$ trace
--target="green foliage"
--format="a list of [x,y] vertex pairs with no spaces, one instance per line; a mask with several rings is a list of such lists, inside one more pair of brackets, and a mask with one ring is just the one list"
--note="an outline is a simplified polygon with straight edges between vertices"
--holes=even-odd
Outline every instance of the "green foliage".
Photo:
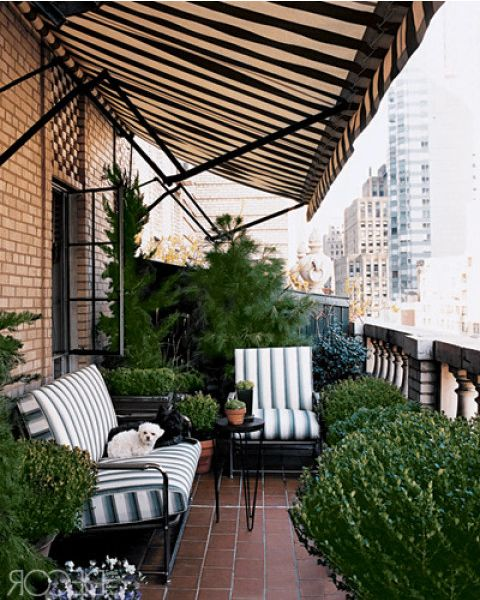
[[335,445],[349,434],[356,431],[371,431],[373,435],[376,429],[389,420],[394,420],[400,413],[411,412],[419,413],[422,409],[419,403],[409,401],[405,403],[395,404],[381,408],[369,408],[361,407],[349,417],[344,420],[336,420],[329,428],[327,434],[327,441],[329,445]]
[[17,313],[0,311],[0,332],[7,332],[5,333],[0,333],[0,390],[6,386],[21,381],[27,382],[35,376],[12,376],[11,371],[24,362],[20,352],[23,346],[22,342],[10,334],[17,331],[18,327],[24,324],[30,324],[42,316],[28,312],[23,312]]
[[315,389],[319,390],[325,386],[340,380],[357,377],[363,373],[367,353],[366,349],[360,341],[344,333],[341,326],[337,321],[333,321],[325,329],[322,335],[317,338],[312,350],[312,365]]
[[356,598],[364,600],[424,600],[431,597],[437,600],[473,600],[480,597],[480,432],[478,424],[459,419],[452,421],[438,413],[405,411],[370,430],[351,433],[332,449],[326,450],[318,464],[318,471],[304,474],[296,505],[291,512],[297,532],[312,553],[320,555],[322,562],[342,576],[344,582]]
[[217,219],[217,226],[224,233],[223,237],[206,256],[206,267],[193,268],[188,274],[187,292],[196,303],[197,309],[194,320],[199,324],[196,334],[198,350],[205,363],[213,364],[230,376],[233,372],[233,358],[235,348],[287,346],[299,344],[303,341],[299,332],[312,306],[308,298],[299,300],[285,289],[284,264],[282,260],[273,257],[270,248],[261,253],[258,245],[244,231],[232,235],[232,230],[241,223],[241,218],[224,215]]
[[114,396],[162,396],[174,391],[188,393],[192,393],[203,388],[204,384],[204,376],[196,370],[178,370],[165,367],[144,369],[138,368],[119,367],[119,368],[103,371],[103,375],[110,393]]
[[21,464],[22,456],[20,444],[15,441],[12,435],[5,415],[0,412],[0,569],[0,598],[7,598],[15,600],[29,598],[29,594],[21,595],[21,588],[17,588],[9,595],[10,586],[9,573],[16,570],[23,570],[27,572],[36,569],[43,569],[48,568],[48,564],[23,537],[19,516],[23,500],[24,490],[21,479]]
[[328,431],[334,423],[350,418],[358,409],[363,408],[379,409],[387,406],[406,403],[407,401],[398,389],[384,380],[368,377],[363,377],[355,380],[347,379],[326,387],[321,392],[321,404],[325,423]]
[[205,384],[205,378],[199,371],[192,369],[183,371],[183,370],[175,371],[174,389],[176,392],[193,393],[204,388]]
[[24,441],[18,442],[22,452],[21,479],[24,490],[19,512],[23,536],[33,543],[47,535],[58,532],[66,534],[75,530],[80,525],[80,512],[85,501],[91,497],[96,485],[96,466],[87,452],[76,448],[72,449],[47,441]]
[[191,422],[194,436],[203,439],[211,437],[218,414],[219,407],[216,401],[209,395],[205,395],[202,393],[198,392],[193,395],[189,395],[177,403],[177,408],[180,413],[188,418]]
[[175,375],[173,370],[169,368],[152,368],[144,369],[138,368],[118,367],[120,368],[104,371],[103,373],[107,386],[111,394],[115,396],[157,396],[166,395],[175,389]]
[[[163,341],[173,328],[179,316],[177,312],[172,312],[155,325],[152,320],[152,315],[159,308],[165,309],[177,305],[179,293],[176,288],[177,281],[176,277],[171,277],[157,290],[152,292],[151,288],[156,276],[146,260],[151,256],[142,254],[140,246],[140,235],[148,221],[149,213],[143,202],[143,197],[140,191],[138,177],[131,184],[116,164],[107,172],[110,183],[115,186],[122,186],[124,209],[124,290],[125,356],[122,362],[125,366],[141,368],[157,368],[163,366],[162,345]],[[119,305],[118,301],[120,288],[119,273],[119,252],[118,241],[119,225],[118,214],[104,199],[104,207],[109,225],[107,236],[112,245],[103,247],[109,262],[102,276],[109,284],[108,296],[111,315],[101,314],[97,329],[104,333],[108,340],[109,350],[117,351],[119,347]]]
[[254,384],[252,381],[248,380],[240,380],[235,383],[235,388],[238,390],[251,390],[254,388]]
[[224,408],[227,410],[237,410],[246,408],[246,404],[242,401],[235,398],[231,398],[226,401]]

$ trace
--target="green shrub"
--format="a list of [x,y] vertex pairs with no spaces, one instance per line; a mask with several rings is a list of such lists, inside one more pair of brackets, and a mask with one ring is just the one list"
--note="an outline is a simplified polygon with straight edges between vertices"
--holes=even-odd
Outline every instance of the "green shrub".
[[347,435],[356,431],[360,431],[364,432],[369,431],[374,435],[377,428],[381,426],[384,422],[395,419],[399,413],[406,412],[419,412],[422,410],[420,404],[415,402],[407,402],[380,408],[368,408],[362,407],[355,412],[348,419],[335,421],[328,430],[327,435],[327,441],[329,445],[333,445],[339,442]]
[[337,421],[342,421],[349,418],[360,408],[380,408],[392,405],[407,403],[406,399],[398,389],[386,381],[369,377],[363,377],[355,380],[345,380],[326,387],[321,394],[321,405],[327,430]]
[[198,371],[193,369],[186,371],[175,371],[174,391],[188,393],[193,393],[200,390],[204,387],[205,383],[205,379],[203,375]]
[[193,395],[188,395],[177,404],[177,408],[181,414],[189,418],[191,422],[194,436],[200,439],[205,439],[211,437],[218,414],[219,407],[216,401],[209,395],[205,395],[199,392]]
[[19,442],[22,452],[21,475],[24,488],[20,514],[21,526],[24,537],[33,543],[52,533],[70,533],[80,525],[80,512],[85,501],[92,496],[96,483],[96,466],[87,452],[76,448],[72,449],[46,441],[24,441]]
[[226,401],[224,408],[227,410],[235,410],[244,409],[246,408],[246,404],[242,401],[235,398],[231,398]]
[[312,355],[312,369],[315,389],[320,390],[325,386],[345,379],[357,377],[364,373],[364,369],[367,352],[363,344],[353,337],[346,335],[337,321],[333,321],[325,329],[322,335],[317,338],[313,346]]
[[318,472],[304,474],[297,502],[290,512],[297,532],[311,552],[321,556],[321,562],[330,566],[357,598],[364,600],[424,600],[431,597],[437,600],[464,600],[480,598],[480,433],[478,425],[461,419],[452,421],[437,412],[400,412],[394,420],[379,424],[376,431],[354,432],[333,448],[326,451],[318,462]]
[[19,586],[10,594],[11,583],[8,575],[13,571],[20,570],[27,572],[37,569],[48,569],[48,564],[24,538],[20,518],[22,511],[22,504],[25,491],[22,485],[21,476],[21,464],[22,456],[20,444],[14,440],[5,416],[1,411],[0,416],[0,598],[8,598],[13,600],[31,598],[30,594],[22,594]]
[[113,396],[159,396],[167,394],[175,389],[175,374],[172,369],[166,368],[139,369],[135,368],[120,367],[120,368],[109,370],[103,372],[108,389]]
[[240,380],[235,383],[235,386],[236,390],[242,391],[247,390],[252,390],[255,386],[254,382],[253,382],[249,380]]

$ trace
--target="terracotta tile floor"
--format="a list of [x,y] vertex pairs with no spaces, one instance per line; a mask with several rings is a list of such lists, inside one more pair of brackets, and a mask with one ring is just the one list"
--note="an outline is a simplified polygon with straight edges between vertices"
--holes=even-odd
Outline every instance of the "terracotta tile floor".
[[298,542],[288,517],[287,508],[293,497],[297,484],[296,478],[283,479],[279,476],[266,475],[258,499],[255,525],[252,533],[247,530],[239,476],[232,479],[224,477],[222,481],[220,522],[215,524],[213,480],[210,475],[201,477],[196,481],[192,507],[175,566],[171,583],[165,588],[151,577],[143,588],[143,600],[300,600],[344,600],[346,595],[337,591],[325,568],[319,565]]

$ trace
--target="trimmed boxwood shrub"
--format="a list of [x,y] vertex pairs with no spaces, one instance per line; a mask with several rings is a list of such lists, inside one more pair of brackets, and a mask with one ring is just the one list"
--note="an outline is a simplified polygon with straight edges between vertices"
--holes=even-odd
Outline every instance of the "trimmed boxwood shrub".
[[359,408],[370,408],[374,409],[399,404],[405,404],[407,400],[398,389],[386,381],[370,377],[364,377],[354,380],[345,380],[326,387],[321,394],[321,407],[325,424],[328,431],[335,422],[350,418]]
[[158,396],[165,395],[174,390],[175,384],[175,374],[172,369],[166,368],[139,369],[135,368],[120,367],[120,368],[104,371],[103,374],[110,393],[114,396]]
[[189,370],[187,371],[176,371],[175,374],[174,386],[174,390],[178,392],[192,393],[199,391],[203,389],[205,384],[205,378],[199,371],[195,370]]
[[355,431],[360,431],[365,432],[369,430],[374,434],[376,428],[380,427],[384,422],[395,419],[400,413],[411,412],[419,413],[422,409],[419,403],[407,401],[409,402],[396,404],[378,409],[379,408],[368,408],[362,407],[345,420],[339,420],[334,422],[329,429],[327,435],[327,441],[329,445],[334,445],[340,441],[349,434]]
[[480,432],[478,424],[459,419],[451,421],[440,413],[405,411],[369,430],[351,433],[334,447],[326,450],[318,464],[318,471],[304,474],[298,496],[298,501],[290,511],[298,534],[311,553],[319,555],[323,564],[327,564],[342,580],[338,587],[346,586],[355,597],[364,600],[410,600],[432,598],[436,600],[464,600],[480,598]]

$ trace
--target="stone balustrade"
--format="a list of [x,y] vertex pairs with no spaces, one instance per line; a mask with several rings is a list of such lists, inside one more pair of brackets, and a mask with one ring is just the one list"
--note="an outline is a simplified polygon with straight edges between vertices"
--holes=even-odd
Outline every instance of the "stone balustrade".
[[462,416],[469,418],[477,414],[480,401],[480,340],[429,331],[422,331],[415,328],[386,325],[371,321],[361,324],[355,324],[355,335],[363,337],[368,350],[366,369],[368,373],[377,378],[385,379],[400,389],[407,398],[431,409],[441,410],[451,417]]

